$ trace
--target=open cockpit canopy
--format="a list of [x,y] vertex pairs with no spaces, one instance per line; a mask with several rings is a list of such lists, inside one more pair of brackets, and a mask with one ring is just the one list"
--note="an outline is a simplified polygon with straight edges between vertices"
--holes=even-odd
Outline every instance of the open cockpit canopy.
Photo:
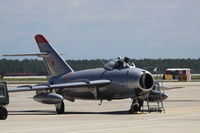
[[108,70],[117,69],[131,68],[135,68],[135,64],[133,62],[132,63],[128,57],[126,57],[123,59],[120,57],[119,57],[115,59],[110,59],[104,66],[105,69],[110,69]]

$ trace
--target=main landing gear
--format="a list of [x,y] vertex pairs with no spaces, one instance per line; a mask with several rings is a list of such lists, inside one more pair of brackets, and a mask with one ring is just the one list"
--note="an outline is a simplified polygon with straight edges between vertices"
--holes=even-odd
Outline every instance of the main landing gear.
[[130,113],[138,113],[136,112],[141,111],[141,107],[143,106],[144,101],[139,99],[133,99],[132,102],[129,112]]
[[63,114],[65,110],[64,102],[62,101],[61,103],[57,104],[55,104],[56,108],[56,112],[59,114]]

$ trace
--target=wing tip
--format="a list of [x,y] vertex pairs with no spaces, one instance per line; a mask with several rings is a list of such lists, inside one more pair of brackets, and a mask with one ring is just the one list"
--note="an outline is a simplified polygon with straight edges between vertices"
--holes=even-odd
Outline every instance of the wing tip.
[[46,39],[42,34],[37,34],[36,36],[35,34],[35,39],[37,43],[38,44],[44,43],[42,44],[47,43],[49,43]]

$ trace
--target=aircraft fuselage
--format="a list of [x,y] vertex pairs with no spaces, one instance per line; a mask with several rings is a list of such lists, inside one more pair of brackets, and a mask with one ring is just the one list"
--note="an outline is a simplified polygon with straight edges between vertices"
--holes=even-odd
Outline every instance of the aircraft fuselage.
[[[154,86],[154,81],[150,73],[145,70],[137,68],[129,68],[119,69],[107,70],[103,68],[98,68],[96,69],[91,69],[74,72],[68,73],[60,76],[54,77],[52,77],[49,81],[50,84],[55,84],[73,82],[81,81],[86,82],[93,80],[107,79],[111,81],[111,85],[104,87],[98,87],[82,88],[84,87],[79,88],[63,89],[64,90],[59,93],[66,99],[70,98],[79,99],[95,100],[102,99],[110,100],[115,99],[131,98],[138,97],[139,93],[137,92],[142,92],[147,91],[152,88],[153,84]],[[143,74],[144,75],[145,75],[144,79],[141,79]]]

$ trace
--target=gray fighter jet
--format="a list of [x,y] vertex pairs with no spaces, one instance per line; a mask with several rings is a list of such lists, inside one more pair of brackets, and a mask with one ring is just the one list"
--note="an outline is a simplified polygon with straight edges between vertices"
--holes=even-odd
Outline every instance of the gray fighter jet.
[[163,92],[159,91],[154,91],[155,83],[154,79],[150,72],[136,67],[133,63],[130,62],[129,58],[125,57],[124,59],[120,58],[112,59],[108,63],[104,65],[104,68],[89,69],[75,72],[61,56],[56,52],[45,38],[40,34],[34,36],[40,50],[40,53],[32,54],[28,54],[6,55],[9,56],[38,56],[43,58],[46,67],[49,74],[48,84],[43,85],[29,86],[22,86],[15,88],[8,88],[9,92],[34,91],[36,91],[36,94],[33,98],[35,101],[46,104],[54,104],[56,108],[57,114],[63,114],[65,106],[63,100],[75,101],[75,99],[94,100],[107,100],[109,101],[117,99],[121,99],[132,98],[132,104],[129,111],[134,112],[140,111],[140,110],[143,105],[144,100],[148,99],[148,97],[153,101],[157,101],[166,99],[167,97]]

